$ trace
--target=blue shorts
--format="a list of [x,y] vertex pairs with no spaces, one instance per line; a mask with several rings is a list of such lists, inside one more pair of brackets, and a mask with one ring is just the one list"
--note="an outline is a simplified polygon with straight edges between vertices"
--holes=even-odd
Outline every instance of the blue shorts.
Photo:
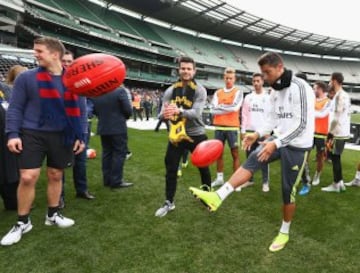
[[239,131],[237,130],[215,130],[215,139],[217,139],[221,141],[225,144],[226,140],[228,144],[230,148],[231,149],[238,148],[240,144],[239,141]]
[[[261,150],[263,146],[261,144],[258,148],[251,153],[246,161],[242,166],[244,169],[248,170],[253,173],[258,170],[264,165],[276,160],[281,159],[281,169],[282,191],[283,203],[288,204],[295,203],[296,190],[298,185],[300,184],[302,175],[306,161],[308,152],[302,149],[298,149],[293,147],[283,147],[276,150],[270,157],[268,161],[264,162],[258,161],[258,154]],[[270,137],[269,141],[273,140]]]

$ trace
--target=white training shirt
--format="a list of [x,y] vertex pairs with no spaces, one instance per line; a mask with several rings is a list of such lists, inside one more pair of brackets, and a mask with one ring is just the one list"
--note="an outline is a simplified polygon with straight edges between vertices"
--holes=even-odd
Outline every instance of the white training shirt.
[[263,126],[259,129],[257,131],[261,137],[274,131],[274,135],[278,138],[274,140],[276,144],[277,148],[288,146],[304,149],[311,149],[313,144],[315,121],[315,95],[310,85],[303,80],[293,75],[290,86],[279,91],[273,89],[270,95],[270,103],[271,109],[267,119]]
[[349,95],[342,89],[335,94],[332,104],[333,108],[333,113],[330,125],[329,133],[333,133],[334,137],[343,138],[349,138],[350,134],[351,112],[351,101]]
[[262,93],[258,94],[254,91],[251,93],[245,96],[244,101],[242,106],[241,123],[241,133],[245,133],[247,131],[256,131],[261,128],[266,118],[269,114],[270,110],[270,97],[268,93],[263,89]]

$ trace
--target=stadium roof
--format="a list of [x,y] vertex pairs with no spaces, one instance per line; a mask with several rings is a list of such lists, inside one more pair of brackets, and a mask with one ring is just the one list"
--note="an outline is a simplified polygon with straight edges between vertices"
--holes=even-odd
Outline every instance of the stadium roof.
[[338,56],[343,57],[356,58],[360,58],[360,42],[352,41],[325,36],[307,32],[279,24],[273,22],[256,16],[231,5],[221,0],[115,0],[105,0],[111,4],[115,4],[119,6],[144,15],[143,18],[150,17],[166,22],[172,25],[181,27],[193,30],[199,33],[203,33],[218,37],[224,40],[232,40],[247,45],[252,45],[280,50],[320,55]]

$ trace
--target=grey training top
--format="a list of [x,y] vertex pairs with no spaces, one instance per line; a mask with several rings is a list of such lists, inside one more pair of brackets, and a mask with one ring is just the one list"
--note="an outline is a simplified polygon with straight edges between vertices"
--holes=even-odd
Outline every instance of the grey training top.
[[[192,108],[190,109],[183,109],[182,116],[187,119],[186,124],[186,133],[190,136],[196,136],[205,134],[205,125],[202,120],[202,115],[203,109],[205,105],[207,97],[207,91],[203,86],[196,82],[196,88],[194,96]],[[173,94],[173,84],[165,92],[163,98],[163,105],[161,110],[160,117],[162,117],[164,104],[167,103],[171,103],[172,98]]]

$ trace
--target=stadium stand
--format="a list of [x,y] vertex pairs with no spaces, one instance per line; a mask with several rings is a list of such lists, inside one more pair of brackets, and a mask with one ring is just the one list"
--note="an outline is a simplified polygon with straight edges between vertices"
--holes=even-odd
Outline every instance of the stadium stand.
[[[110,8],[116,1],[108,1],[109,6],[100,6],[85,0],[62,1],[58,0],[23,0],[23,8],[17,27],[27,35],[18,38],[22,44],[31,43],[30,38],[39,35],[47,35],[59,38],[67,45],[76,51],[82,52],[101,51],[116,55],[124,59],[127,64],[132,78],[144,81],[164,83],[175,77],[176,57],[183,55],[193,56],[199,65],[198,74],[199,81],[209,88],[214,90],[222,85],[221,75],[224,67],[231,66],[236,68],[239,72],[240,83],[246,88],[251,83],[249,75],[259,70],[256,62],[258,57],[265,49],[261,47],[237,44],[225,43],[220,38],[216,40],[203,37],[202,33],[196,31],[190,34],[176,30],[174,25],[167,28],[144,21],[145,16],[141,14],[136,18]],[[331,73],[335,71],[342,71],[345,77],[346,87],[356,91],[360,89],[359,60],[352,61],[339,58],[337,59],[327,58],[323,56],[299,53],[290,54],[283,52],[282,54],[288,67],[296,72],[302,72],[306,73],[310,81],[321,80],[328,81]],[[298,43],[317,43],[313,40],[306,41],[307,33],[296,30],[292,32],[287,28],[262,20],[262,24],[270,29],[265,35],[269,36],[272,32],[270,27],[277,27],[276,31],[283,34],[283,40],[299,38]],[[325,39],[330,44],[339,42],[333,39]],[[256,27],[249,25],[249,30],[256,32]],[[311,39],[321,41],[319,37],[312,35]],[[342,43],[347,46],[352,46],[351,42],[346,41]],[[122,1],[125,6],[129,6],[131,1]],[[210,15],[212,3],[207,3]],[[231,22],[236,19],[230,18],[224,22]],[[205,11],[197,16],[205,16]],[[255,18],[248,17],[248,21]],[[246,25],[245,21],[240,24]],[[195,23],[194,29],[198,28]]]

